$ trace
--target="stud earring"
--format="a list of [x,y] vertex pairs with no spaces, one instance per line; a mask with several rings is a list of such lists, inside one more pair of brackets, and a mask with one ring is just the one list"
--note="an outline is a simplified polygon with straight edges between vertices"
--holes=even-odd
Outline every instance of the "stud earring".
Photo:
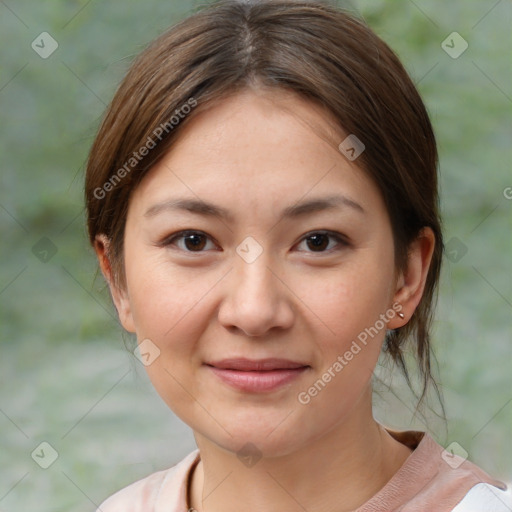
[[405,318],[405,315],[401,312],[399,312],[397,313],[400,318],[403,319]]

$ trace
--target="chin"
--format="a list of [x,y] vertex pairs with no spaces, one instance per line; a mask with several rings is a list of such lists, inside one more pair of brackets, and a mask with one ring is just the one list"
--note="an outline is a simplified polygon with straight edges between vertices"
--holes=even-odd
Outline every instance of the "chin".
[[276,435],[267,436],[267,433],[262,433],[253,431],[249,431],[244,433],[240,432],[235,434],[231,437],[224,436],[222,439],[209,439],[213,442],[225,450],[234,454],[246,465],[249,467],[262,457],[269,458],[286,456],[296,451],[300,448],[300,443],[290,439],[287,435],[280,436]]
[[261,410],[256,410],[250,414],[238,412],[236,421],[232,414],[221,414],[222,418],[230,418],[230,420],[222,422],[222,427],[212,421],[205,425],[197,425],[197,430],[192,424],[192,428],[210,441],[227,451],[235,454],[240,458],[253,456],[253,458],[286,456],[298,450],[310,441],[307,426],[303,424],[298,425],[296,415],[285,409],[285,413],[281,411],[265,415]]

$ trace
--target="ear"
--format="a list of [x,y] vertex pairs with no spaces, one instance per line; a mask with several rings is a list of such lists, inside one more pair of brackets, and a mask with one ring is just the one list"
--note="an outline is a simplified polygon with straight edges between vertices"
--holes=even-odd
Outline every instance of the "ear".
[[435,236],[431,228],[425,227],[420,232],[418,236],[410,245],[408,251],[407,264],[406,268],[399,275],[397,281],[397,286],[393,300],[393,304],[397,303],[401,305],[402,309],[397,310],[405,316],[401,319],[397,314],[388,324],[388,329],[395,329],[404,325],[409,321],[420,301],[423,294],[435,244]]
[[103,233],[95,237],[94,249],[96,253],[102,273],[108,284],[112,299],[117,311],[122,326],[129,332],[135,332],[135,326],[133,320],[129,298],[127,290],[118,286],[115,282],[113,275],[109,252],[110,248],[110,241]]

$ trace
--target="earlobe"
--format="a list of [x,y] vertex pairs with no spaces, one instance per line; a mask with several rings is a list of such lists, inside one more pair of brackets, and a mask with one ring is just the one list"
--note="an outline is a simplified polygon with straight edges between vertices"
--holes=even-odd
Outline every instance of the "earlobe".
[[102,273],[109,287],[110,293],[120,321],[123,327],[129,332],[135,332],[135,328],[131,311],[131,308],[127,290],[119,286],[115,281],[109,253],[110,247],[110,241],[106,235],[100,234],[95,237],[94,247]]
[[407,266],[397,280],[397,288],[392,302],[402,305],[396,317],[391,320],[388,325],[388,329],[395,329],[401,327],[407,323],[413,314],[420,301],[423,294],[435,244],[435,236],[431,228],[425,227],[420,232],[418,236],[410,245],[408,251]]

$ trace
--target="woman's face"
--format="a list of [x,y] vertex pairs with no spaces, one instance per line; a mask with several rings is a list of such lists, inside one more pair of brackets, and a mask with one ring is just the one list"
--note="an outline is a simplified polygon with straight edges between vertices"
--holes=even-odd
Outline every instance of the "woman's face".
[[[263,453],[288,454],[330,431],[368,404],[370,381],[386,330],[397,320],[393,306],[396,288],[393,239],[389,218],[377,186],[335,147],[349,134],[334,136],[326,113],[298,96],[276,92],[243,92],[192,118],[170,153],[150,171],[133,194],[129,208],[124,241],[126,288],[115,300],[123,325],[137,336],[150,379],[168,406],[197,432],[233,453],[250,441]],[[281,361],[262,371],[248,371],[251,367],[234,370],[219,361],[230,359],[260,360],[273,358],[295,363],[295,369],[282,370],[287,365]],[[331,143],[320,133],[331,133]]]

